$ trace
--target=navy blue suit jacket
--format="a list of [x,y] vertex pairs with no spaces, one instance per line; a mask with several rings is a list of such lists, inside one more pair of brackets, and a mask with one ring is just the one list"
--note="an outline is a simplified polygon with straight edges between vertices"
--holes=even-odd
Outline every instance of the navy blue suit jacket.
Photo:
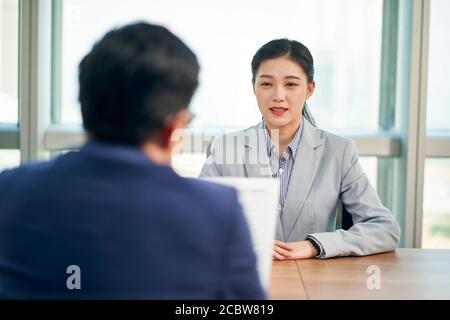
[[[91,140],[78,152],[71,152],[49,162],[24,166],[0,173],[0,297],[15,298],[128,298],[173,299],[256,299],[265,298],[256,270],[256,258],[252,248],[248,227],[233,189],[199,180],[181,178],[170,167],[157,165],[138,149]],[[74,273],[67,273],[67,268],[72,265],[80,267],[80,289],[67,289],[66,280]]]

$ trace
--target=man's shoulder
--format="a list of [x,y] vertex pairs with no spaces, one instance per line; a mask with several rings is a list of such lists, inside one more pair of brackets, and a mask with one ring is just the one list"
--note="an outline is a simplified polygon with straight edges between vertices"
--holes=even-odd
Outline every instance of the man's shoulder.
[[45,173],[49,168],[53,165],[54,161],[44,161],[46,162],[29,163],[25,164],[15,167],[6,169],[0,172],[0,184],[4,183],[8,183],[25,179],[38,176]]

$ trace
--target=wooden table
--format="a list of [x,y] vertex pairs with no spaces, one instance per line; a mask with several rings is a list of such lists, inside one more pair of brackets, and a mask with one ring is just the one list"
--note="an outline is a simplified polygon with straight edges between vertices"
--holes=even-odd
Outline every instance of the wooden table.
[[[450,250],[406,249],[399,249],[395,252],[387,253],[363,257],[348,257],[323,260],[316,259],[277,261],[273,262],[271,285],[269,291],[270,298],[287,300],[296,299],[450,299]],[[379,270],[379,290],[376,279]]]

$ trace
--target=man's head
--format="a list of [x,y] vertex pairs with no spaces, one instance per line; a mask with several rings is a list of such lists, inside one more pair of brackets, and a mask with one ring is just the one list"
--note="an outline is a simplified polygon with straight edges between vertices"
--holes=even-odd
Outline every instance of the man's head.
[[109,142],[140,146],[150,141],[166,144],[171,134],[186,118],[187,108],[198,84],[199,65],[195,55],[183,42],[164,27],[143,23],[137,23],[110,31],[95,45],[91,51],[81,62],[79,67],[80,99],[83,122],[83,126],[90,136]]

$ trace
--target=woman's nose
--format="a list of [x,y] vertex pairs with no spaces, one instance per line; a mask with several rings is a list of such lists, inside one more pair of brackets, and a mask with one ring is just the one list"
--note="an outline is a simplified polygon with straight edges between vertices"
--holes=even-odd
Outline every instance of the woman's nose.
[[273,101],[274,100],[276,102],[283,102],[285,99],[285,92],[284,88],[280,87],[277,87],[274,93]]

